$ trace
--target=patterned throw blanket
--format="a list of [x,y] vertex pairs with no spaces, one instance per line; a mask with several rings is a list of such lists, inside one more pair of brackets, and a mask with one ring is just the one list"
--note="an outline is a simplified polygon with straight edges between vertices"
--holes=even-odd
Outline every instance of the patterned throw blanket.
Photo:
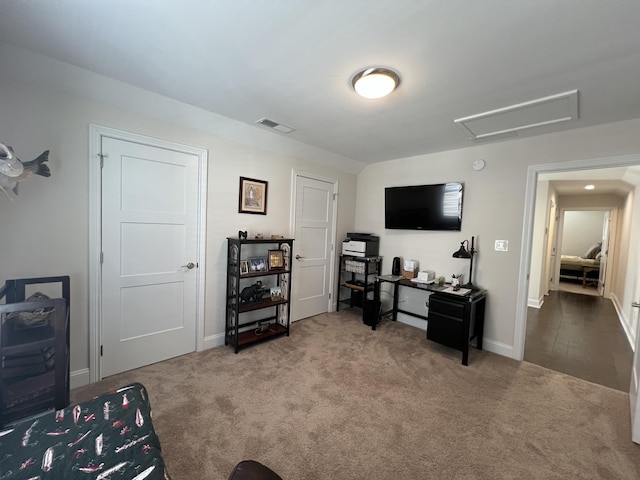
[[73,479],[94,480],[121,479],[142,480],[169,479],[161,454],[161,447],[151,421],[151,409],[146,389],[141,384],[137,383],[101,395],[91,400],[23,421],[0,432],[0,480],[18,480]]

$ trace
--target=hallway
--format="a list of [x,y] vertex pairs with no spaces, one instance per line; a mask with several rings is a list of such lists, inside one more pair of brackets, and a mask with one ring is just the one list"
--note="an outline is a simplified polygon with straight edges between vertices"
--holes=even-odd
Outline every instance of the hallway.
[[562,291],[551,291],[540,309],[528,307],[527,326],[524,360],[595,383],[626,392],[629,390],[633,352],[618,319],[614,306],[610,300],[597,296],[584,295]]

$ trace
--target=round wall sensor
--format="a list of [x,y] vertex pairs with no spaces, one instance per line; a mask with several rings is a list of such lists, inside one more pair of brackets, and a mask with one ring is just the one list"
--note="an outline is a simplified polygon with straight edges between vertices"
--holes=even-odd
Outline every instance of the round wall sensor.
[[482,159],[478,159],[473,162],[472,166],[474,170],[478,171],[482,170],[485,166],[486,162]]

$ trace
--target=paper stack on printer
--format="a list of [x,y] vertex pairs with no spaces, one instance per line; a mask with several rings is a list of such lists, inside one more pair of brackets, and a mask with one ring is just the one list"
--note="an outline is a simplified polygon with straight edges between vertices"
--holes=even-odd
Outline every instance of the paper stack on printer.
[[435,272],[433,271],[420,271],[417,277],[410,280],[413,282],[417,283],[430,284],[435,282]]

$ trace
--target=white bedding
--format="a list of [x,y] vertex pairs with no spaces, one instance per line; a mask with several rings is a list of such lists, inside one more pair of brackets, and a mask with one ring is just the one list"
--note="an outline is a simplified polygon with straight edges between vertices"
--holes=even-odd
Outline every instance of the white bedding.
[[561,267],[568,266],[566,267],[572,266],[576,267],[589,266],[600,266],[600,259],[586,259],[579,256],[565,255],[561,255]]

